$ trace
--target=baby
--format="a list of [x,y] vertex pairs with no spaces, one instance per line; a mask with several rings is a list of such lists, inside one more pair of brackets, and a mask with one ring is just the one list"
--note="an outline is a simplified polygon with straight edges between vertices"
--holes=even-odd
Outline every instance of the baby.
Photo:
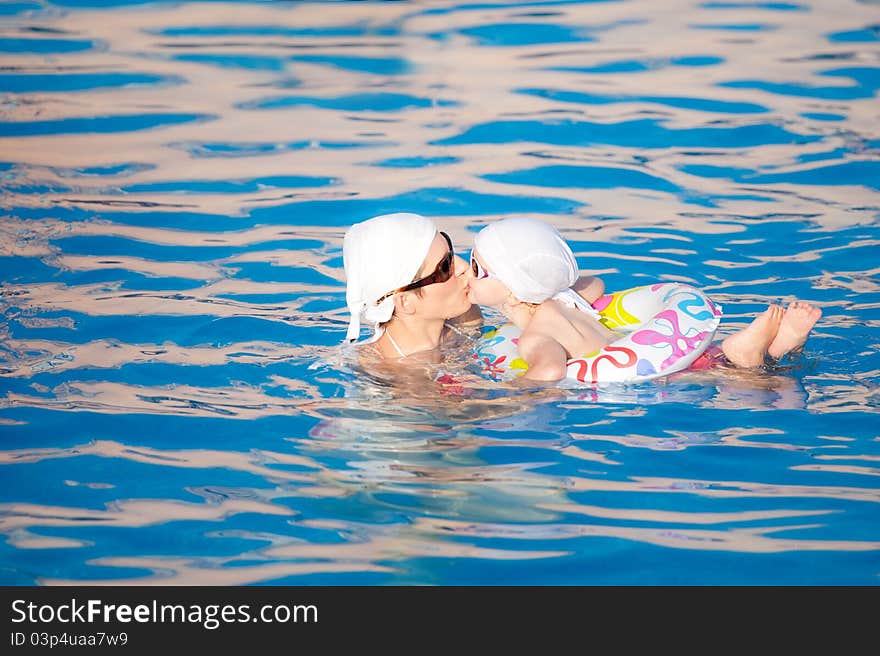
[[[524,378],[537,381],[558,381],[566,375],[566,363],[568,359],[594,353],[618,337],[599,322],[599,313],[590,305],[604,293],[604,283],[596,277],[580,277],[576,260],[569,246],[551,225],[522,216],[498,221],[487,226],[476,235],[471,257],[469,296],[471,302],[496,308],[520,329],[519,355],[529,366]],[[718,354],[734,366],[748,368],[762,365],[766,355],[777,359],[803,345],[822,311],[806,302],[794,301],[787,310],[772,304],[748,326],[724,339]]]

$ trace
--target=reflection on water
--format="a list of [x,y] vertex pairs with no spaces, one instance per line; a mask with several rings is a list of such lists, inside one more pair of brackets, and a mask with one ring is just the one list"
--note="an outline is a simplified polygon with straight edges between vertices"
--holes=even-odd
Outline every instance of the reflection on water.
[[[880,287],[876,257],[880,192],[876,3],[822,0],[793,3],[597,2],[470,4],[453,2],[215,3],[103,3],[101,7],[37,0],[0,11],[0,306],[0,469],[2,473],[0,581],[10,584],[615,584],[644,583],[875,584],[880,570],[880,446],[876,420],[880,402]],[[457,339],[403,378],[340,348],[346,323],[340,241],[348,224],[392,210],[432,215],[466,255],[475,230],[500,217],[520,212],[552,222],[571,243],[582,269],[602,275],[611,290],[666,279],[701,286],[726,309],[719,337],[745,325],[766,305],[802,298],[822,306],[823,316],[804,352],[769,370],[689,372],[640,386],[524,389],[483,380],[468,365],[468,338]]]

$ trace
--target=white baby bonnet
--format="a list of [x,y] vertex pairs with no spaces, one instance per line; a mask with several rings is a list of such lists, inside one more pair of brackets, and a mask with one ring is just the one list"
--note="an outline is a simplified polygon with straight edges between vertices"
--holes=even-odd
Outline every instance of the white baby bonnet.
[[531,303],[540,303],[567,289],[577,281],[579,274],[577,262],[568,244],[551,225],[529,217],[510,217],[489,224],[476,235],[474,245],[483,263],[519,300]]

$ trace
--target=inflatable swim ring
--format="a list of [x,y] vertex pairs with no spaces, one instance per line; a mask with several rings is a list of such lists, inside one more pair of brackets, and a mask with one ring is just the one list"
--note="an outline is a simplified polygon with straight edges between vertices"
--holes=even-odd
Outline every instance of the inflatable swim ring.
[[[635,382],[648,380],[686,369],[706,350],[713,338],[723,310],[698,289],[682,283],[660,283],[637,287],[601,297],[592,305],[600,314],[599,322],[619,334],[618,338],[595,353],[568,360],[565,379],[583,384],[595,384],[605,382]],[[528,366],[518,355],[519,328],[512,324],[505,324],[499,327],[485,327],[481,338],[472,350],[472,357],[479,362],[484,372],[494,379],[509,380],[524,374]]]

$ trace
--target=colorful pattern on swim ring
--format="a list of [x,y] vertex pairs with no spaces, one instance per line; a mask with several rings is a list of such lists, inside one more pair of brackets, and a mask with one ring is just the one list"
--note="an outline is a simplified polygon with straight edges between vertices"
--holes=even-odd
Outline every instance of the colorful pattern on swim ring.
[[[685,369],[706,350],[713,338],[723,310],[697,288],[681,283],[659,283],[637,287],[601,297],[592,305],[600,314],[600,322],[620,336],[597,352],[568,360],[566,379],[583,384],[595,384],[605,382],[638,382],[663,376]],[[480,363],[485,374],[494,379],[507,380],[523,375],[528,367],[518,354],[519,329],[513,324],[505,324],[499,327],[486,327],[480,340],[472,351],[472,357]]]

